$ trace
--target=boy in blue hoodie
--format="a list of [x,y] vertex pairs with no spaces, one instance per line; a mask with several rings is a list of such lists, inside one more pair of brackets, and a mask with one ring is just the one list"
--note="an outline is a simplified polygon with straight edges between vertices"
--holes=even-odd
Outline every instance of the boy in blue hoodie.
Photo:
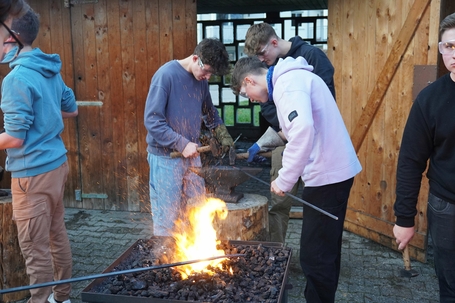
[[[63,197],[65,184],[68,174],[67,151],[60,135],[64,128],[63,118],[75,117],[78,113],[74,92],[65,85],[60,74],[61,62],[58,54],[45,54],[39,49],[31,46],[39,31],[39,18],[33,11],[29,10],[21,19],[14,19],[11,27],[18,39],[24,46],[17,57],[10,63],[11,71],[3,80],[2,89],[1,109],[4,114],[4,133],[0,134],[0,149],[7,149],[6,169],[11,172],[12,179],[11,184],[13,211],[13,217],[16,222],[20,247],[26,261],[27,273],[30,279],[30,284],[35,284],[71,278],[72,264],[71,248],[65,227]],[[71,284],[63,284],[58,286],[32,289],[29,303],[56,302],[70,303],[69,297],[71,289]]]

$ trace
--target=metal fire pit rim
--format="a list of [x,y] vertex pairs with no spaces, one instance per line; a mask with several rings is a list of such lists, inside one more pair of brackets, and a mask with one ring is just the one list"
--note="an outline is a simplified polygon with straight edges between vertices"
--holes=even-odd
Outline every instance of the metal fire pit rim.
[[[81,298],[82,302],[91,303],[123,303],[131,301],[142,303],[142,302],[164,303],[171,303],[176,302],[181,303],[186,302],[209,303],[212,302],[192,301],[179,301],[164,299],[145,297],[137,297],[131,298],[131,296],[106,294],[90,292],[92,288],[103,282],[107,278],[99,278],[94,280],[83,289],[81,293]],[[114,268],[122,262],[132,251],[136,247],[140,241],[158,239],[164,237],[157,237],[155,236],[148,239],[138,239],[128,248],[112,263],[101,273],[112,272]],[[288,273],[292,256],[292,248],[287,247],[289,250],[289,256],[287,262],[283,280],[281,286],[280,294],[276,303],[286,303],[287,299],[284,292],[293,287],[287,287]],[[278,242],[256,241],[234,240],[228,240],[228,243],[235,245],[262,245],[266,247],[278,247],[285,248],[285,244]]]

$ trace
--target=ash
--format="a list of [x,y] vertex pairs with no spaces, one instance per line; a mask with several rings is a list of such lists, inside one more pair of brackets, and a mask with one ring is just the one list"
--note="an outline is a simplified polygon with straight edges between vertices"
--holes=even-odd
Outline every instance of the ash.
[[[209,268],[216,274],[196,273],[183,281],[179,272],[171,268],[150,270],[124,275],[110,276],[95,286],[89,291],[103,294],[127,296],[155,298],[163,300],[201,302],[218,302],[222,303],[239,302],[257,302],[266,303],[279,302],[281,289],[284,285],[287,266],[291,252],[290,248],[279,246],[267,246],[267,243],[253,243],[245,242],[237,245],[230,242],[220,244],[219,249],[223,249],[226,254],[245,254],[245,257],[227,259],[222,262],[223,270],[216,268]],[[112,271],[118,271],[159,265],[168,263],[166,255],[172,252],[171,245],[165,244],[154,239],[137,241],[130,254],[123,259]],[[228,268],[232,268],[232,273],[229,272]]]

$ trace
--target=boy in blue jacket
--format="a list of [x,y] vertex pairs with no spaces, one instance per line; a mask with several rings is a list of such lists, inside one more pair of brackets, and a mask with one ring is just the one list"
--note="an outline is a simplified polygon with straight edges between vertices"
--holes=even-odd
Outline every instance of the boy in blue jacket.
[[[68,174],[67,151],[60,135],[64,128],[63,118],[78,116],[78,112],[74,92],[65,85],[60,74],[61,64],[59,56],[55,54],[46,54],[37,48],[31,48],[39,30],[39,18],[31,9],[21,18],[12,20],[12,29],[15,37],[23,46],[18,55],[10,64],[12,71],[3,79],[2,88],[1,110],[4,114],[4,133],[0,134],[0,149],[7,149],[6,169],[11,172],[12,179],[11,183],[13,215],[18,231],[18,241],[26,262],[27,273],[30,279],[30,284],[36,284],[71,278],[72,264],[71,248],[65,227],[63,197],[65,184]],[[71,284],[63,284],[52,287],[45,287],[30,290],[31,296],[29,303],[56,302],[69,303]]]

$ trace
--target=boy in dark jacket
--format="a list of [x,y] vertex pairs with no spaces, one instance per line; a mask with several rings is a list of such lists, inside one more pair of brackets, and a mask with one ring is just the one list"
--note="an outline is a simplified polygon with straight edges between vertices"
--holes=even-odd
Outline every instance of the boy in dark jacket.
[[455,302],[455,176],[454,172],[455,166],[455,110],[455,13],[446,17],[441,23],[439,49],[446,67],[449,72],[422,90],[417,97],[412,106],[404,131],[398,160],[397,175],[396,198],[394,206],[396,221],[393,231],[399,249],[403,250],[415,234],[414,222],[417,211],[416,207],[423,174],[427,167],[427,161],[429,160],[428,171],[426,175],[429,181],[429,191],[427,215],[428,219],[428,230],[432,239],[434,251],[434,265],[439,282],[440,294],[440,302]]
[[[251,56],[255,55],[269,66],[275,65],[279,58],[284,58],[289,57],[296,58],[300,56],[306,59],[309,65],[313,66],[313,72],[324,80],[335,100],[335,90],[333,77],[334,73],[334,68],[325,53],[320,49],[303,40],[298,36],[294,37],[287,41],[278,37],[275,31],[271,25],[267,23],[253,24],[248,30],[246,35],[244,52]],[[283,243],[286,235],[292,201],[288,196],[281,197],[271,193],[271,207],[269,211],[269,227],[270,241]],[[272,99],[260,104],[261,108],[261,114],[282,137],[276,111],[276,106]],[[282,156],[285,146],[280,146],[275,148],[272,152],[271,170],[270,171],[272,181],[278,177],[278,172],[282,166]],[[262,149],[256,142],[249,148],[249,162],[253,162],[256,154]],[[295,195],[297,192],[301,181],[299,180],[290,192]]]

